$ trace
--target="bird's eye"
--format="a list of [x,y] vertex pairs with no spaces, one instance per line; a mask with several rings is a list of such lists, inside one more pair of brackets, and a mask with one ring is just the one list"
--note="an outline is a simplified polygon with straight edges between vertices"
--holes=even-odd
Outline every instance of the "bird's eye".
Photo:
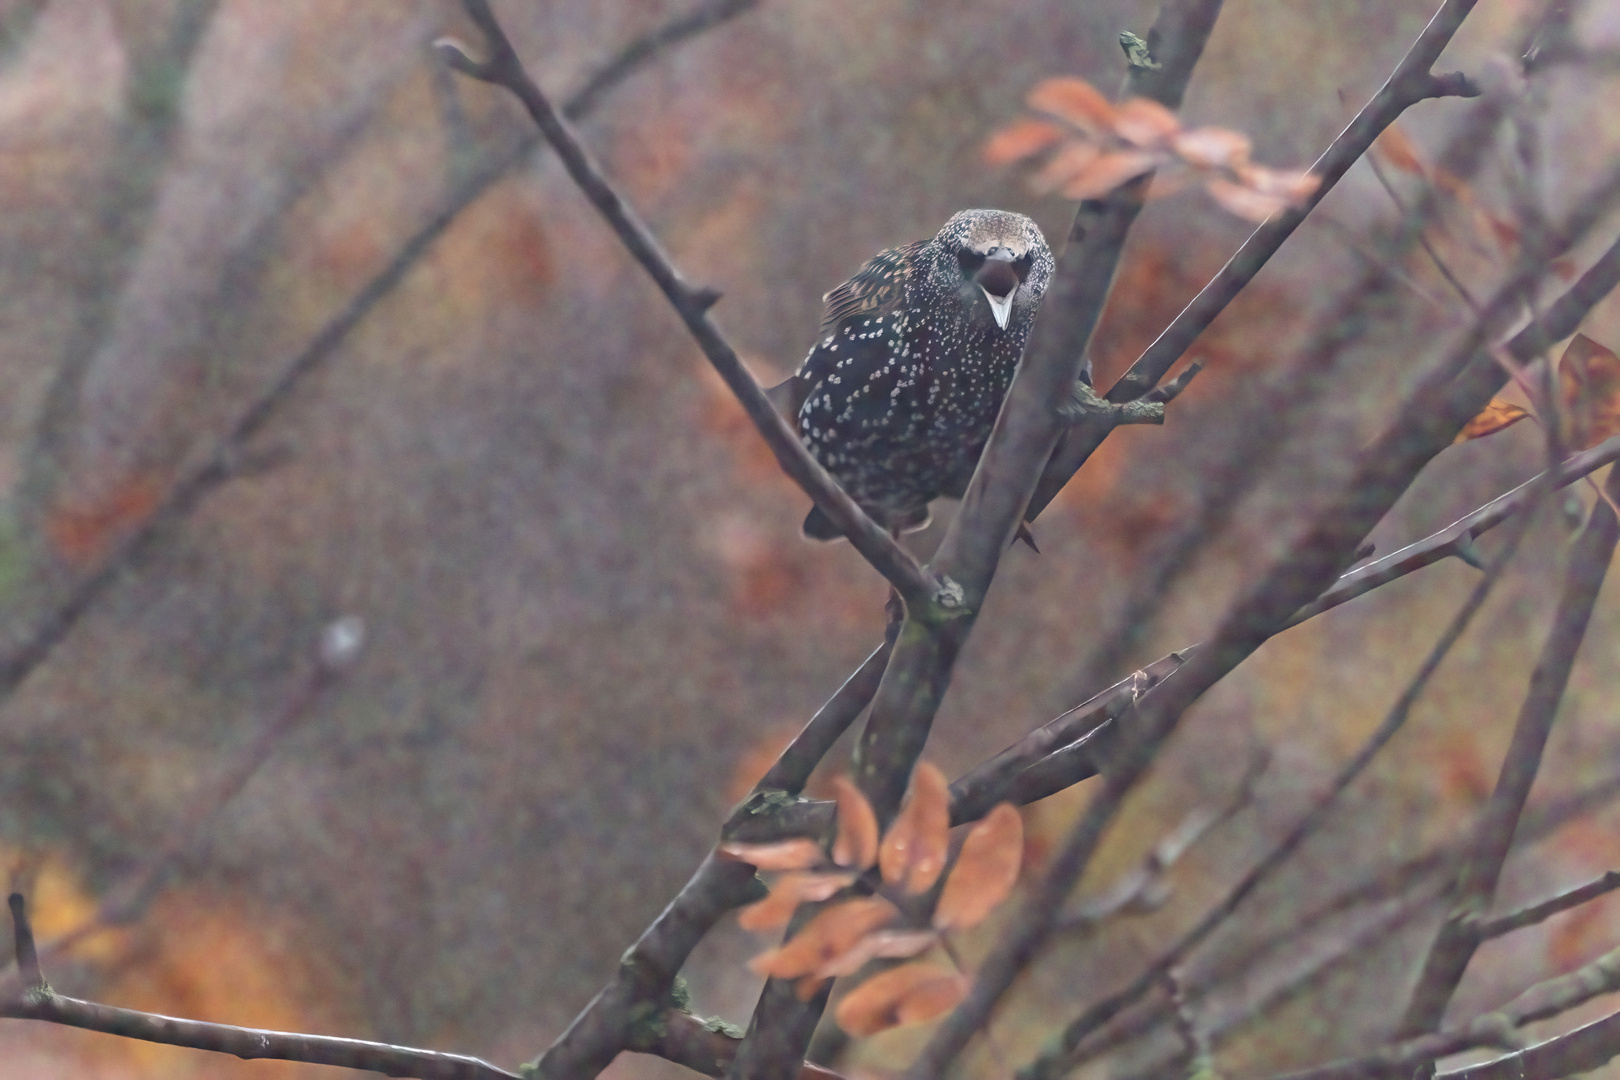
[[959,264],[965,277],[972,277],[982,266],[986,260],[986,255],[963,249],[956,254]]

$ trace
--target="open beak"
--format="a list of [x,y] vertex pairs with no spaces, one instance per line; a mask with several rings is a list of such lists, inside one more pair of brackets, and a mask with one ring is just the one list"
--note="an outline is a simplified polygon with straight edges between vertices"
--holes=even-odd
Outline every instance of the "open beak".
[[1009,321],[1014,297],[1021,282],[1018,274],[1009,260],[993,253],[975,275],[974,281],[981,288],[990,304],[993,315],[999,328],[1005,329]]
[[982,284],[980,286],[990,304],[993,316],[999,328],[1005,329],[1009,321],[1013,299],[1013,292],[1003,296],[997,296]]

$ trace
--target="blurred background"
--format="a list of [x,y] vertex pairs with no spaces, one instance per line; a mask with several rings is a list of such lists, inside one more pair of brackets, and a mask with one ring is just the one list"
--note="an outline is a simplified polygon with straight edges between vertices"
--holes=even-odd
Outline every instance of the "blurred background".
[[[71,930],[173,847],[164,884],[128,923],[85,938],[46,971],[60,991],[174,1015],[406,1042],[517,1063],[554,1039],[698,863],[729,806],[882,635],[885,585],[847,546],[800,539],[805,506],[662,300],[547,154],[522,151],[531,127],[505,93],[446,74],[428,49],[445,32],[477,40],[450,0],[0,0],[0,658],[15,656],[94,573],[113,575],[50,655],[0,702],[0,873],[28,893],[41,937]],[[1124,75],[1119,31],[1147,32],[1157,7],[1144,1],[769,0],[659,54],[594,103],[580,130],[690,278],[724,292],[715,317],[767,384],[793,369],[815,335],[823,295],[880,249],[930,236],[958,208],[995,205],[1032,214],[1057,246],[1073,207],[981,162],[981,148],[1039,78],[1078,74],[1111,93]],[[1296,348],[1397,209],[1363,162],[1194,349],[1210,364],[1159,427],[1119,430],[1035,526],[1042,554],[1013,549],[961,663],[927,755],[953,775],[1162,652],[1195,642],[1296,531],[1465,309],[1422,261],[1331,370],[1296,371]],[[1576,487],[1549,511],[1403,731],[1322,835],[1188,968],[1228,1076],[1257,1075],[1364,1045],[1387,1031],[1439,910],[1432,893],[1377,876],[1456,837],[1489,791],[1590,490]],[[1100,895],[1191,815],[1233,808],[1165,876],[1159,904],[1065,939],[1028,978],[995,1028],[1016,1061],[1200,913],[1283,832],[1380,719],[1477,576],[1451,559],[1279,638],[1198,705],[1082,887]],[[1378,87],[1432,14],[1432,0],[1231,0],[1190,88],[1185,118],[1249,132],[1259,162],[1304,168]],[[1568,811],[1509,862],[1503,904],[1538,898],[1620,864],[1613,781],[1620,775],[1620,596],[1612,583],[1595,616],[1533,803]],[[1106,386],[1217,269],[1249,229],[1194,190],[1151,204],[1132,239],[1092,360]],[[695,8],[695,0],[496,3],[538,82],[561,101],[630,41]],[[332,1075],[0,1019],[0,1078]],[[1450,522],[1539,468],[1540,435],[1527,424],[1444,453],[1374,537],[1382,554]],[[1557,207],[1596,177],[1620,138],[1611,77],[1556,68],[1535,82],[1547,198]],[[1454,1007],[1462,1017],[1620,943],[1620,901],[1604,900],[1484,948]],[[229,470],[129,559],[124,546],[337,317],[354,324],[225,456]],[[688,966],[696,1009],[745,1023],[759,984],[743,964],[763,944],[727,920]],[[308,684],[321,628],[346,615],[365,621],[366,649],[266,750],[254,741]],[[1508,49],[1530,2],[1483,0],[1438,68],[1480,72]],[[498,175],[370,306],[352,306],[406,243],[475,178]],[[1458,212],[1438,242],[1467,281],[1489,284],[1505,259]],[[1033,871],[1090,794],[1085,785],[1027,810]],[[1257,944],[1354,884],[1374,898],[1272,955]],[[918,1034],[903,1030],[854,1046],[839,1067],[870,1076],[908,1060]],[[1468,105],[1439,100],[1411,110],[1403,130],[1432,159]],[[1087,1073],[1138,1076],[1166,1046],[1146,1037]],[[1620,8],[1578,7],[1576,33],[1595,44],[1620,40]],[[1620,345],[1620,302],[1605,302],[1584,331]],[[626,1055],[613,1075],[674,1077],[676,1066]],[[244,760],[259,766],[230,800],[208,794]],[[907,540],[926,556],[943,533],[938,525]],[[1477,198],[1507,203],[1487,174]]]

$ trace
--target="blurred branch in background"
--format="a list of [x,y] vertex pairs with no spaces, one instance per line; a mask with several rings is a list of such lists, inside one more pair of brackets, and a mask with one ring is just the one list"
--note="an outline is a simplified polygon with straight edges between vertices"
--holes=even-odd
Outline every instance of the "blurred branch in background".
[[[402,245],[387,262],[236,417],[195,469],[175,482],[152,512],[108,553],[94,571],[72,584],[64,598],[34,624],[27,637],[0,657],[0,701],[9,696],[45,660],[114,582],[151,550],[213,490],[252,466],[248,444],[267,427],[299,386],[332,357],[467,208],[523,163],[543,144],[532,135],[472,167],[435,214]],[[670,48],[750,9],[758,0],[723,0],[705,5],[631,41],[590,75],[562,107],[572,119],[584,118],[618,85]],[[54,430],[50,405],[41,430]],[[193,49],[196,41],[180,36]]]

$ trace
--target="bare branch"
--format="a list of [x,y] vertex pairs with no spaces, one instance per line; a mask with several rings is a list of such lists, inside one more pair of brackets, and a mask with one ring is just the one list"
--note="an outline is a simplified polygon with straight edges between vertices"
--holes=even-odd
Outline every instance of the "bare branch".
[[1556,1080],[1598,1069],[1620,1054],[1620,1013],[1615,1013],[1562,1035],[1489,1062],[1439,1074],[1435,1080]]
[[[45,944],[42,950],[47,958],[59,955],[82,940],[108,928],[133,922],[142,914],[184,856],[205,840],[207,830],[292,731],[308,718],[321,695],[353,665],[363,644],[364,630],[358,619],[350,617],[333,621],[323,630],[309,669],[298,674],[276,710],[254,738],[186,807],[166,839],[145,859],[114,883],[88,919]],[[0,997],[11,991],[12,975],[0,971]],[[27,970],[19,971],[26,980]]]
[[[1317,190],[1297,208],[1287,209],[1259,227],[1218,273],[1107,393],[1107,400],[1118,403],[1135,399],[1149,393],[1196,339],[1237,296],[1383,130],[1413,104],[1433,97],[1476,94],[1478,90],[1461,75],[1435,76],[1429,71],[1478,0],[1446,0],[1384,85],[1313,165],[1311,171],[1322,180]],[[1109,432],[1106,426],[1090,425],[1073,429],[1063,435],[1025,511],[1025,519],[1033,521],[1067,483]]]
[[[624,955],[608,983],[532,1066],[537,1077],[595,1075],[629,1045],[635,1013],[665,999],[678,972],[692,950],[726,912],[760,897],[762,890],[752,866],[710,853],[670,904]],[[783,811],[784,795],[798,794],[820,758],[871,700],[886,665],[891,645],[881,645],[816,714],[733,814],[723,833],[730,833],[752,819],[769,820]]]
[[1537,924],[1557,914],[1592,901],[1620,888],[1620,871],[1611,870],[1591,882],[1540,902],[1497,917],[1481,921],[1476,928],[1481,941],[1492,939],[1525,927]]
[[[1562,1014],[1598,996],[1620,990],[1620,949],[1616,949],[1572,972],[1535,984],[1501,1008],[1474,1018],[1467,1024],[1405,1040],[1368,1056],[1284,1074],[1274,1080],[1370,1080],[1386,1076],[1409,1076],[1416,1067],[1462,1051],[1487,1046],[1512,1046],[1524,1025]],[[1604,1034],[1604,1046],[1613,1042],[1613,1034]]]
[[463,0],[463,7],[484,36],[487,59],[475,59],[458,43],[446,39],[438,43],[440,55],[461,73],[503,87],[519,99],[576,184],[663,293],[714,368],[732,390],[782,468],[833,521],[871,565],[893,585],[911,608],[923,609],[959,607],[959,591],[936,579],[850,498],[815,459],[776,409],[708,314],[720,296],[715,290],[688,284],[641,219],[529,75],[486,0]]
[[438,1080],[520,1080],[519,1074],[502,1070],[478,1058],[353,1039],[249,1028],[169,1017],[65,997],[52,991],[41,974],[26,917],[24,899],[17,893],[10,897],[19,961],[29,985],[19,993],[0,997],[0,1016],[49,1022],[146,1041],[232,1054],[243,1059],[291,1060],[369,1070],[391,1076]]
[[[208,493],[241,472],[245,445],[265,427],[308,376],[329,360],[379,303],[395,289],[450,225],[491,187],[532,155],[541,140],[532,136],[474,170],[457,185],[438,212],[402,245],[384,268],[365,284],[234,420],[196,470],[175,483],[160,505],[127,537],[114,548],[95,571],[75,584],[61,603],[33,628],[27,638],[0,658],[0,700],[11,694],[54,650],[108,589],[172,527],[188,516]],[[563,106],[569,119],[580,120],[612,89],[666,48],[754,5],[758,1],[721,0],[634,41],[599,68]]]
[[[1575,542],[1552,626],[1536,666],[1495,789],[1476,826],[1471,854],[1460,870],[1454,904],[1431,949],[1398,1033],[1407,1038],[1435,1029],[1482,938],[1480,917],[1490,904],[1516,828],[1539,767],[1546,742],[1620,534],[1620,522],[1606,501],[1595,503],[1588,522]],[[1620,495],[1620,475],[1612,471],[1606,487],[1611,498]]]
[[1296,850],[1328,821],[1330,810],[1342,794],[1405,723],[1411,711],[1437,669],[1485,601],[1528,528],[1531,515],[1521,515],[1508,542],[1458,612],[1376,730],[1284,838],[1244,875],[1219,903],[1119,992],[1093,1006],[1067,1027],[1054,1047],[1043,1053],[1020,1073],[1027,1080],[1050,1080],[1070,1068],[1069,1057],[1084,1038],[1121,1009],[1144,996],[1239,908],[1245,899],[1291,857]]

